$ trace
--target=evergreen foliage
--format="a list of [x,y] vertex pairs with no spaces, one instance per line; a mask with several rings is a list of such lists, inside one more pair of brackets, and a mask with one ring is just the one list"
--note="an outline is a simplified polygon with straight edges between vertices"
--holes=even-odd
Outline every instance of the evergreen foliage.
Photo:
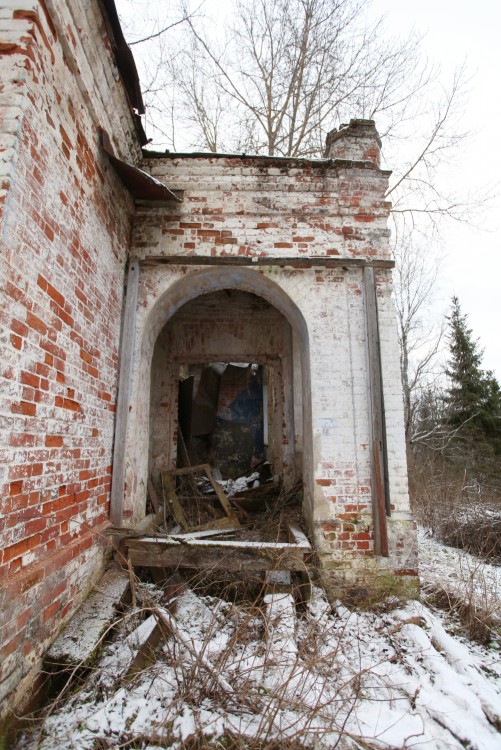
[[[478,340],[473,338],[473,333],[467,322],[467,315],[463,314],[457,297],[453,297],[451,312],[447,319],[449,328],[448,337],[450,356],[446,369],[449,385],[445,394],[445,422],[447,427],[453,431],[454,437],[451,443],[455,457],[466,461],[465,468],[477,471],[485,471],[493,458],[501,454],[501,390],[499,384],[491,371],[482,371],[482,352],[479,348]],[[489,473],[496,467],[491,466]]]

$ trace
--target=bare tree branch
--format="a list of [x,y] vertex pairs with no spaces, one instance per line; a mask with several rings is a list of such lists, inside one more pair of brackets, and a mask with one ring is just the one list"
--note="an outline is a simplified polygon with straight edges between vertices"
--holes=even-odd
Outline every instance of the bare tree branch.
[[188,17],[184,17],[166,26],[160,30],[156,32],[150,34],[140,39],[134,40],[128,42],[129,46],[133,46],[139,44],[149,41],[159,37],[168,31],[186,22]]

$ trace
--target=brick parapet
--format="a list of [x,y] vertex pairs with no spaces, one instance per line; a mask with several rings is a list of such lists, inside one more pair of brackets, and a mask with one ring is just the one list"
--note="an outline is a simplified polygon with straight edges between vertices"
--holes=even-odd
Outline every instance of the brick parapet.
[[321,257],[389,259],[387,219],[390,205],[384,198],[389,174],[364,163],[290,160],[278,160],[265,157],[219,157],[207,155],[147,159],[143,165],[153,176],[173,188],[183,191],[184,202],[171,207],[138,209],[134,233],[134,252],[141,258],[161,254],[180,255],[271,257]]

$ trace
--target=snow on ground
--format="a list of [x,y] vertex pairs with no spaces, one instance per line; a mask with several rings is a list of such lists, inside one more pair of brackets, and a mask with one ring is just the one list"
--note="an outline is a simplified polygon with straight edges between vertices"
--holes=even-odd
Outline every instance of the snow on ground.
[[437,541],[424,529],[419,529],[418,535],[421,584],[424,591],[442,590],[453,596],[478,607],[496,623],[501,624],[501,567],[487,564],[482,561],[477,557],[462,550],[442,545]]
[[[130,612],[116,640],[105,648],[98,664],[79,691],[47,716],[35,735],[20,745],[26,749],[76,748],[80,750],[124,746],[131,742],[135,748],[189,748],[191,738],[205,736],[205,747],[264,747],[304,748],[381,748],[423,750],[498,750],[501,746],[501,662],[497,647],[484,648],[450,632],[448,616],[416,601],[373,612],[350,611],[340,604],[333,610],[320,589],[315,589],[306,610],[296,614],[290,594],[269,594],[261,607],[231,603],[215,597],[201,597],[190,591],[179,598],[176,616],[177,635],[166,635],[157,661],[127,682],[124,678],[124,653],[133,655],[138,639],[134,633],[143,616]],[[424,587],[450,579],[455,586],[458,579],[458,562],[468,558],[421,536]],[[155,589],[149,586],[149,595],[155,599]]]

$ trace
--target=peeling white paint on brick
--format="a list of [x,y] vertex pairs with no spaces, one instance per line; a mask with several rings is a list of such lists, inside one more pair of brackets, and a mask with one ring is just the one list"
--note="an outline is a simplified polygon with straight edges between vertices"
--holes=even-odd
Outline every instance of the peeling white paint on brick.
[[[2,512],[0,526],[0,700],[33,668],[61,625],[76,608],[103,566],[103,546],[99,532],[107,522],[124,268],[134,206],[103,154],[96,125],[84,94],[87,89],[104,128],[112,131],[123,155],[136,162],[141,154],[129,105],[122,85],[103,73],[103,68],[115,67],[110,50],[103,43],[103,24],[98,3],[56,2],[41,3],[10,0],[2,5],[0,75],[3,86],[0,95],[0,270],[2,301],[0,324],[2,359],[0,365],[0,419]],[[94,70],[79,59],[81,76],[78,82],[68,67],[70,60],[61,43],[76,41],[85,34],[86,54],[93,58]],[[64,39],[55,33],[54,23],[64,29]],[[79,15],[79,29],[73,23],[73,14]]]

